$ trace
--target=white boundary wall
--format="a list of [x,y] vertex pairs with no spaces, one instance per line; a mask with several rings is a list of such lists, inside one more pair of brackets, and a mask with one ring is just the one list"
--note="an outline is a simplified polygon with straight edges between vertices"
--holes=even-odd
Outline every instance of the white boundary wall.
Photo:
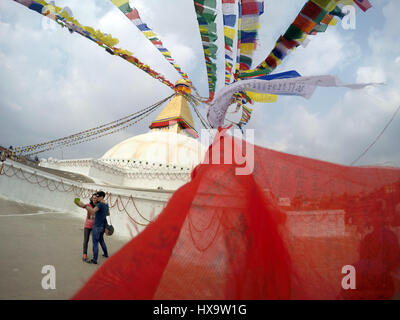
[[82,183],[63,178],[25,165],[8,159],[4,163],[0,178],[0,195],[4,196],[15,201],[20,201],[27,204],[39,206],[62,212],[69,212],[81,218],[83,223],[86,217],[86,210],[76,206],[73,201],[75,197],[80,197],[83,202],[89,202],[90,195],[96,191],[102,190],[107,193],[106,200],[110,207],[110,211],[112,223],[115,229],[115,236],[127,239],[127,240],[135,236],[144,229],[146,225],[158,215],[171,197],[172,193],[160,190],[128,189],[112,187],[91,183]]

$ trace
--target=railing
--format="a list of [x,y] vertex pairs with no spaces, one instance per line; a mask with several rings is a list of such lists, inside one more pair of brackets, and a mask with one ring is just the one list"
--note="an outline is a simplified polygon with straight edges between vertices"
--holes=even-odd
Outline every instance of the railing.
[[99,160],[93,159],[65,160],[56,160],[50,159],[42,164],[48,163],[55,166],[76,167],[88,167],[92,166],[104,172],[126,177],[133,178],[161,179],[168,180],[174,180],[189,181],[192,168],[174,165],[167,165],[153,162],[143,161],[135,161],[123,159],[117,159],[107,160],[103,159]]

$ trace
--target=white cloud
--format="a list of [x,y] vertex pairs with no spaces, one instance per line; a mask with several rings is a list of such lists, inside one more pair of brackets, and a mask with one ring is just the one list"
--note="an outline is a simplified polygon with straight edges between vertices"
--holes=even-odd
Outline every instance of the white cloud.
[[[39,15],[11,1],[0,1],[0,110],[3,116],[0,120],[1,144],[23,145],[45,141],[99,125],[111,121],[148,106],[172,93],[170,89],[123,60],[110,55],[93,43],[76,34],[72,35],[64,29],[44,30]],[[279,150],[330,161],[348,164],[376,137],[400,103],[399,55],[400,47],[398,40],[400,1],[382,0],[372,10],[380,10],[385,20],[369,20],[369,30],[343,31],[340,26],[330,27],[326,33],[312,36],[308,48],[298,48],[276,71],[295,69],[304,75],[323,74],[336,74],[345,80],[365,82],[385,81],[386,86],[356,91],[318,89],[313,99],[307,101],[300,98],[279,97],[277,104],[254,106],[254,116],[247,127],[256,128],[256,143]],[[135,4],[144,20],[159,36],[183,71],[187,72],[202,94],[207,94],[205,67],[198,28],[192,1],[182,0],[167,1],[151,0],[136,0]],[[71,8],[76,18],[82,23],[112,34],[120,40],[119,46],[132,52],[141,60],[174,81],[180,76],[124,15],[109,2],[69,0],[62,3]],[[279,35],[283,33],[297,14],[305,0],[281,0],[267,3],[265,13],[261,18],[260,45],[253,60],[258,63],[268,54]],[[125,132],[66,150],[63,156],[74,157],[94,157],[102,155],[111,146],[130,136],[148,131],[149,119],[156,116],[156,111],[150,118]],[[377,144],[360,163],[381,163],[400,159],[397,140],[400,133],[398,118]],[[219,73],[223,72],[223,61],[219,62]],[[369,35],[367,44],[365,35],[357,36],[361,32]],[[357,15],[369,15],[358,11]]]
[[364,83],[374,82],[378,83],[382,83],[386,81],[386,77],[385,72],[381,67],[376,67],[370,66],[368,67],[360,67],[357,71],[357,82]]
[[348,66],[359,58],[360,54],[360,50],[359,45],[355,43],[351,36],[340,32],[337,27],[332,27],[325,32],[325,33],[314,36],[309,36],[310,42],[306,48],[300,47],[288,57],[285,63],[285,69],[295,69],[304,76],[337,73],[344,70]]
[[[280,66],[280,70],[294,68],[304,75],[327,73],[336,74],[347,81],[358,82],[385,82],[385,86],[371,87],[361,90],[347,91],[339,89],[318,89],[313,98],[306,105],[301,99],[282,97],[278,98],[279,111],[276,107],[267,107],[270,115],[257,113],[248,126],[258,128],[258,143],[287,152],[349,165],[380,133],[400,104],[400,81],[398,65],[394,63],[398,57],[400,46],[396,39],[400,24],[396,14],[400,9],[400,1],[382,1],[382,6],[376,5],[372,10],[380,10],[385,18],[381,21],[369,21],[371,30],[356,30],[362,33],[369,33],[368,42],[364,42],[363,37],[333,28],[326,33],[313,38],[307,49],[301,48],[290,57],[290,62]],[[400,133],[400,121],[398,117],[374,146],[357,164],[387,164],[400,166],[400,151],[397,138]]]

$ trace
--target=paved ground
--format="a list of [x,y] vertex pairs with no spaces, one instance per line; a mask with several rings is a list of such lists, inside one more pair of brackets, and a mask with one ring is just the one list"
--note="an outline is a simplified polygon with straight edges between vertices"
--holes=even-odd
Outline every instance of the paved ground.
[[[91,265],[81,261],[83,235],[83,219],[64,213],[49,212],[49,210],[19,203],[0,198],[0,299],[69,299],[96,270],[105,258],[101,257],[102,252],[99,246],[100,255],[98,265]],[[42,289],[42,279],[50,273],[42,274],[42,268],[46,265],[55,266],[56,282],[56,289]],[[127,242],[113,237],[105,238],[111,256]],[[91,257],[91,239],[89,245],[89,257]]]

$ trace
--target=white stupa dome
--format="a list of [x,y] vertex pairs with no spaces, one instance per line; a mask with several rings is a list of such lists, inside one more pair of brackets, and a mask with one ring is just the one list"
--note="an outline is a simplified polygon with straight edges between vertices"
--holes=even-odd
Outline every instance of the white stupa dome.
[[186,135],[179,133],[161,130],[157,131],[152,130],[148,133],[142,134],[125,140],[113,147],[104,154],[101,159],[108,160],[112,159],[138,161],[145,161],[151,163],[158,163],[168,165],[173,165],[191,167],[200,163],[203,159],[206,149],[202,144],[195,139]]
[[91,178],[96,183],[106,186],[129,188],[144,190],[176,190],[189,181],[193,167],[202,162],[208,147],[201,144],[198,139],[199,135],[195,128],[191,112],[185,95],[187,90],[186,82],[180,80],[177,84],[176,93],[149,126],[150,132],[129,138],[117,144],[106,152],[100,159],[87,159],[51,160],[40,163],[45,167],[82,174]]

